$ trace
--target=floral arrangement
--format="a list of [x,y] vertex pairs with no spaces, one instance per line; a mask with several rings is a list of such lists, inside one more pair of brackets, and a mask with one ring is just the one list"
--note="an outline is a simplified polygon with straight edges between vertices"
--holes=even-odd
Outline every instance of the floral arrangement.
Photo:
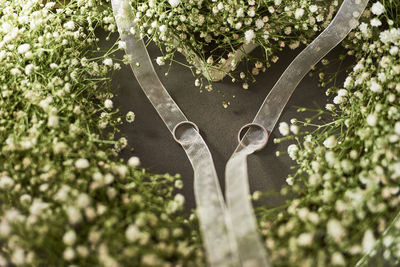
[[[109,1],[79,0],[52,2],[36,0],[0,0],[0,79],[1,83],[0,106],[0,266],[65,266],[201,266],[206,264],[194,214],[181,213],[185,198],[173,191],[183,186],[179,176],[148,174],[141,169],[139,157],[132,157],[126,162],[118,158],[118,152],[126,147],[128,141],[124,137],[114,140],[120,123],[134,123],[135,114],[131,111],[123,116],[113,106],[110,82],[111,73],[118,70],[122,62],[114,57],[114,52],[124,47],[124,42],[118,42],[109,51],[101,51],[95,32],[101,28],[111,33],[117,31]],[[293,141],[288,148],[288,155],[296,161],[297,171],[287,179],[288,186],[282,189],[282,194],[295,196],[283,206],[273,210],[260,208],[257,213],[261,232],[265,238],[266,248],[274,266],[345,266],[364,263],[381,250],[385,259],[394,262],[399,258],[400,224],[395,218],[399,211],[400,193],[398,181],[400,177],[400,77],[400,2],[388,0],[383,2],[371,2],[358,28],[342,43],[357,63],[349,73],[344,85],[327,89],[334,102],[305,121],[293,119],[290,124],[280,123],[279,130],[283,136],[274,142]],[[278,60],[276,52],[287,46],[293,49],[312,40],[329,22],[341,1],[306,0],[212,1],[149,0],[132,2],[141,34],[150,38],[164,50],[164,56],[156,59],[158,65],[174,60],[174,54],[179,51],[185,54],[197,77],[195,85],[203,85],[202,73],[206,80],[214,80],[209,73],[229,62],[227,74],[234,80],[240,79],[245,90],[259,72]],[[234,54],[251,45],[261,46],[266,57],[257,59],[243,53],[249,72],[235,73],[238,62]],[[330,75],[320,73],[323,84],[330,80]],[[213,89],[209,83],[205,89]]]
[[[95,29],[115,30],[110,4],[106,2],[94,1],[43,2],[35,0],[0,1],[0,60],[2,64],[0,71],[1,88],[0,103],[0,237],[1,243],[0,266],[65,266],[157,266],[171,263],[185,265],[197,265],[203,262],[202,250],[198,249],[197,232],[185,231],[191,224],[190,218],[177,214],[185,203],[182,195],[173,195],[174,188],[182,187],[182,181],[177,176],[148,174],[138,167],[140,160],[135,156],[124,162],[116,157],[116,153],[127,145],[125,137],[114,142],[114,136],[122,119],[113,108],[109,73],[120,68],[120,63],[114,61],[111,57],[117,46],[108,51],[98,51]],[[131,123],[134,119],[134,113],[128,112],[125,119]]]
[[[264,72],[271,62],[276,63],[279,58],[275,53],[287,46],[294,50],[302,44],[307,44],[312,41],[316,34],[327,26],[339,4],[339,1],[319,1],[309,0],[299,1],[295,0],[231,1],[183,1],[178,0],[162,1],[142,1],[134,1],[133,6],[141,35],[149,38],[161,47],[164,55],[156,59],[157,64],[162,65],[169,61],[173,62],[175,53],[179,52],[183,53],[190,64],[194,74],[200,77],[194,81],[196,86],[200,86],[204,83],[201,74],[209,80],[219,80],[225,75],[229,75],[233,82],[241,79],[244,90],[249,88],[249,82],[254,82],[256,77],[260,72]],[[257,46],[263,47],[264,59],[253,58],[246,53]],[[248,73],[242,72],[234,73],[242,57],[246,58]],[[206,84],[205,88],[210,91],[212,88],[212,84]],[[237,53],[242,54],[238,59]]]
[[[368,262],[368,256],[373,256],[381,250],[384,258],[388,261],[400,258],[400,220],[394,217],[399,213],[400,193],[399,181],[400,175],[400,108],[399,104],[400,92],[400,20],[397,15],[400,11],[400,2],[388,1],[384,5],[379,2],[374,3],[365,13],[361,23],[356,31],[351,34],[344,44],[357,63],[349,73],[342,87],[332,87],[327,90],[327,96],[333,96],[333,104],[327,104],[325,110],[316,110],[315,116],[304,121],[293,119],[290,126],[284,122],[280,123],[279,130],[284,137],[274,141],[292,140],[296,142],[288,147],[288,155],[297,162],[297,171],[286,179],[290,186],[282,190],[284,194],[292,193],[298,196],[272,217],[270,211],[260,211],[262,231],[266,238],[266,244],[273,262],[283,266],[300,264],[302,266],[355,266],[361,258],[360,264]],[[321,73],[322,81],[330,79]],[[332,118],[326,123],[326,116]]]

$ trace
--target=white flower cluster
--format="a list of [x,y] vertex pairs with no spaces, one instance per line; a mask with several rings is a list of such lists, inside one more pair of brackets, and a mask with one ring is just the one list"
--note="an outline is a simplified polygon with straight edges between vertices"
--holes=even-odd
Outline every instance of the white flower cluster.
[[[120,69],[120,64],[113,58],[115,50],[124,48],[125,44],[121,41],[102,56],[97,51],[98,39],[93,33],[100,27],[108,31],[116,31],[110,4],[106,1],[78,0],[52,2],[35,0],[0,1],[0,142],[0,241],[2,248],[0,252],[0,266],[127,266],[135,262],[139,265],[166,266],[171,260],[195,266],[203,262],[202,252],[194,253],[196,246],[191,239],[197,234],[185,231],[184,216],[176,216],[175,212],[183,208],[183,196],[173,197],[174,186],[181,188],[178,178],[167,175],[150,175],[139,169],[140,159],[133,156],[126,162],[115,157],[115,153],[127,147],[127,139],[123,137],[115,141],[116,128],[123,120],[115,114],[110,85],[110,71]],[[130,123],[136,118],[134,112],[128,112],[125,119]],[[107,126],[107,132],[100,131]]]
[[[182,180],[168,175],[150,175],[138,169],[141,160],[134,155],[126,162],[115,158],[115,154],[128,146],[125,136],[115,140],[116,128],[122,119],[116,116],[107,77],[109,71],[121,68],[112,53],[127,46],[120,41],[102,57],[96,53],[98,40],[93,33],[98,25],[109,31],[117,30],[108,1],[72,0],[65,3],[33,0],[0,1],[0,81],[0,200],[2,204],[0,211],[0,266],[127,266],[133,264],[148,266],[165,266],[173,264],[185,266],[205,266],[197,230],[191,232],[194,216],[176,215],[183,208],[184,198],[172,190],[182,188]],[[292,193],[298,197],[289,201],[272,219],[270,210],[260,210],[260,225],[273,266],[352,266],[366,253],[374,253],[379,244],[386,260],[400,257],[400,222],[391,223],[400,201],[400,112],[398,103],[400,98],[400,21],[391,11],[400,9],[398,1],[373,2],[357,29],[345,43],[348,53],[357,59],[342,88],[330,88],[328,94],[335,92],[334,100],[315,116],[318,121],[327,111],[334,121],[322,124],[294,119],[278,126],[284,140],[297,140],[288,147],[288,155],[299,164],[299,170],[286,179],[289,187],[281,189],[283,193]],[[155,61],[161,66],[177,52],[191,51],[202,56],[205,64],[214,65],[232,58],[235,50],[245,43],[257,43],[265,48],[267,61],[256,60],[249,73],[238,73],[245,90],[249,87],[248,81],[279,59],[273,53],[287,46],[294,49],[302,43],[308,43],[330,20],[338,5],[339,1],[316,2],[311,0],[219,1],[142,0],[134,2],[135,18],[141,34],[165,45],[166,54]],[[128,111],[125,120],[133,123],[136,114]],[[239,62],[231,61],[233,71]],[[217,46],[220,50],[211,52]]]
[[[354,66],[346,79],[342,88],[328,88],[327,95],[334,93],[333,102],[328,104],[325,110],[318,110],[314,120],[293,120],[292,125],[304,124],[303,132],[295,133],[287,123],[283,122],[279,124],[279,131],[284,137],[275,142],[295,139],[298,143],[287,146],[289,157],[298,162],[298,171],[287,178],[288,187],[281,191],[301,196],[287,202],[287,208],[276,216],[277,220],[266,219],[263,223],[267,246],[273,262],[277,262],[283,266],[353,266],[365,255],[373,257],[380,249],[385,259],[390,262],[400,258],[400,220],[393,221],[400,203],[399,187],[400,171],[400,111],[399,103],[400,95],[400,19],[387,11],[400,10],[400,2],[377,2],[371,3],[370,9],[366,11],[358,28],[344,43],[348,53],[356,58]],[[326,112],[333,117],[333,122],[321,123]],[[299,137],[304,134],[303,143]]]
[[[313,0],[251,1],[232,1],[228,0],[208,1],[191,1],[170,0],[162,2],[139,0],[133,6],[135,13],[135,20],[138,24],[141,35],[149,37],[165,50],[164,56],[156,59],[157,65],[164,65],[166,60],[173,60],[175,52],[183,52],[189,62],[198,69],[195,74],[208,71],[203,69],[205,67],[211,70],[230,61],[230,71],[234,72],[239,62],[233,61],[236,50],[245,44],[257,44],[265,48],[266,65],[277,62],[278,57],[273,54],[287,46],[294,50],[302,43],[309,43],[317,33],[327,25],[338,5],[338,1],[328,1],[315,5]],[[261,68],[254,67],[250,70],[249,75],[239,75],[240,79],[244,80],[243,89],[249,88],[248,81],[253,81],[260,70],[265,71],[265,65]],[[205,62],[196,62],[199,58]]]

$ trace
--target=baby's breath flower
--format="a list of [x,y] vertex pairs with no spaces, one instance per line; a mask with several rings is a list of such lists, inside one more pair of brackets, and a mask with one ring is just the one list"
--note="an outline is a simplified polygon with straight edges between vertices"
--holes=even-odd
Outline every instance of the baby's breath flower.
[[255,34],[253,30],[249,30],[245,32],[245,39],[247,42],[251,42],[255,37]]
[[0,189],[9,189],[15,184],[14,180],[7,176],[3,176],[1,177],[0,178]]
[[378,27],[382,25],[382,22],[377,18],[373,18],[370,23],[371,23],[371,26],[376,27]]
[[179,0],[168,0],[168,2],[171,6],[171,7],[175,8],[176,7],[180,4],[181,1]]
[[87,159],[83,158],[80,158],[82,159],[77,159],[79,160],[75,161],[75,167],[79,169],[85,169],[89,167],[90,165],[89,166],[89,161]]
[[381,93],[382,91],[382,86],[374,80],[372,80],[371,83],[370,90],[376,93]]
[[375,244],[375,238],[373,233],[371,229],[368,229],[364,234],[362,241],[362,246],[364,253],[369,253],[374,248]]
[[111,58],[107,58],[103,60],[103,64],[107,66],[112,66],[113,64],[113,60]]
[[346,234],[345,230],[342,225],[338,220],[334,219],[330,219],[328,222],[327,227],[327,232],[330,237],[338,243],[339,242],[340,242],[345,235]]
[[131,111],[129,111],[126,115],[126,120],[128,123],[132,123],[135,119],[135,113]]
[[64,22],[64,27],[69,30],[74,30],[75,26],[75,22],[71,20],[72,21],[69,21],[65,23]]
[[70,247],[68,247],[64,250],[63,254],[63,258],[67,261],[72,261],[75,257],[76,255],[74,249]]
[[72,246],[76,241],[77,237],[75,231],[71,230],[67,232],[66,232],[63,237],[63,240],[64,244],[69,245],[67,246]]
[[128,164],[128,165],[134,167],[138,167],[140,164],[140,159],[138,157],[134,156],[130,158],[129,157]]
[[309,8],[310,12],[313,13],[314,13],[318,10],[318,6],[316,5],[311,5]]
[[112,109],[113,107],[113,103],[111,99],[106,99],[104,103],[105,108],[108,109]]
[[156,59],[156,63],[161,66],[166,64],[165,63],[165,62],[163,57],[157,57]]
[[296,19],[300,19],[304,14],[304,12],[305,12],[303,8],[300,8],[296,9],[295,13],[295,17]]
[[296,144],[292,144],[288,146],[288,153],[291,159],[294,160],[297,158],[297,153],[299,149],[297,145]]
[[334,148],[337,144],[337,141],[335,136],[329,136],[323,143],[325,147],[329,148],[330,149]]
[[135,225],[129,225],[125,232],[125,236],[128,242],[133,242],[137,241],[140,237],[140,232],[137,226]]
[[380,15],[385,11],[385,9],[381,2],[377,1],[379,2],[377,2],[373,4],[371,9],[372,13],[379,16]]
[[30,50],[31,46],[30,44],[24,43],[26,44],[21,44],[18,48],[18,53],[20,54],[24,54]]
[[400,135],[400,122],[396,122],[395,124],[394,131],[397,135]]
[[281,122],[279,125],[279,131],[283,136],[287,136],[289,133],[289,125],[285,122]]
[[369,114],[366,119],[368,125],[373,127],[374,126],[376,125],[378,120],[377,115],[373,113],[374,114]]
[[295,125],[291,125],[290,127],[290,131],[294,134],[296,135],[299,134],[300,129],[299,126]]

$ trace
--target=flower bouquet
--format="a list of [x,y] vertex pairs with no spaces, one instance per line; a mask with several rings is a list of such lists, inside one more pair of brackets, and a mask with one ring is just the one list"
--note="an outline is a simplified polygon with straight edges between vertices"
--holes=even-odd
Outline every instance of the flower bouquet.
[[[173,192],[183,186],[180,176],[151,174],[141,169],[139,157],[134,156],[125,161],[117,156],[127,145],[127,138],[115,138],[122,123],[134,123],[135,113],[120,114],[113,103],[114,92],[110,85],[111,74],[133,59],[128,56],[118,60],[115,55],[116,51],[127,48],[127,42],[119,41],[107,51],[101,51],[97,31],[101,29],[116,35],[117,25],[110,1],[78,0],[52,2],[36,0],[0,0],[0,91],[0,266],[205,266],[210,253],[204,249],[205,241],[197,214],[183,211],[184,197]],[[395,0],[370,2],[352,31],[342,44],[354,62],[343,85],[325,88],[327,96],[331,102],[309,119],[293,119],[279,124],[280,137],[273,142],[288,142],[288,154],[295,162],[296,172],[288,177],[280,194],[293,196],[282,206],[274,209],[258,208],[255,214],[262,247],[271,266],[361,266],[367,264],[377,253],[388,262],[396,263],[400,255],[399,185],[400,173],[400,52],[400,3]],[[161,65],[174,61],[175,52],[183,53],[193,71],[195,84],[212,91],[212,82],[227,76],[247,89],[259,73],[266,72],[271,63],[279,62],[276,52],[308,45],[326,28],[337,13],[342,1],[312,0],[297,1],[291,0],[197,0],[151,0],[129,2],[134,13],[132,20],[138,27],[132,30],[146,41],[154,41],[164,54],[154,61]],[[321,86],[328,84],[336,75],[320,72]],[[263,52],[263,57],[256,58],[249,53],[257,47]],[[247,64],[247,72],[236,71],[239,64]],[[252,199],[256,201],[263,193],[255,192]]]

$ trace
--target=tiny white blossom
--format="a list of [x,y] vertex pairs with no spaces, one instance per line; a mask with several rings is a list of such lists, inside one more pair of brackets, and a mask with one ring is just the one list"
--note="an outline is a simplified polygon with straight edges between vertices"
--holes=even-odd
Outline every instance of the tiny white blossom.
[[236,17],[242,17],[244,14],[244,12],[242,8],[239,8],[236,13]]
[[391,43],[389,42],[396,43],[399,39],[400,41],[400,29],[392,28],[392,29],[381,32],[379,38],[380,36],[380,40],[384,43]]
[[120,40],[118,43],[118,47],[121,49],[126,49],[126,42]]
[[24,205],[30,204],[30,203],[32,199],[32,197],[28,194],[23,194],[20,198],[20,202]]
[[389,53],[394,56],[395,54],[396,56],[399,52],[399,47],[398,46],[394,46],[390,48]]
[[291,186],[293,186],[294,182],[294,181],[293,177],[290,177],[286,178],[286,183]]
[[131,156],[133,157],[130,157],[128,161],[128,165],[134,167],[138,167],[140,164],[140,159],[137,157],[135,156]]
[[249,31],[248,29],[245,33],[245,40],[248,42],[252,41],[255,37],[255,34],[253,30],[251,28]]
[[333,103],[338,105],[344,102],[345,100],[346,99],[342,96],[338,95],[334,97],[333,102]]
[[0,189],[9,189],[15,184],[14,180],[7,176],[3,176],[1,177],[0,178]]
[[79,169],[85,169],[89,167],[90,165],[88,160],[84,158],[81,158],[76,161],[75,162],[75,167]]
[[157,57],[156,59],[156,63],[160,66],[165,65],[165,63],[164,58],[160,56],[161,57]]
[[250,17],[254,17],[255,15],[256,14],[254,9],[250,9],[248,12],[248,16]]
[[180,4],[181,1],[179,0],[168,0],[168,2],[171,6],[171,7],[175,8],[176,7]]
[[126,115],[126,120],[128,123],[132,123],[135,119],[135,113],[131,111],[129,111]]
[[299,134],[300,130],[300,127],[296,125],[291,125],[290,127],[290,131],[294,134],[296,135]]
[[350,89],[353,83],[353,78],[350,76],[348,76],[345,81],[344,84],[344,88],[349,89]]
[[166,25],[162,25],[159,27],[159,30],[161,33],[165,33],[167,30],[167,26]]
[[25,265],[26,261],[26,259],[24,250],[18,247],[13,251],[13,252],[11,256],[11,261],[18,266]]
[[318,6],[316,5],[311,5],[309,8],[310,12],[313,13],[314,13],[318,10]]
[[281,122],[279,125],[279,131],[283,136],[287,136],[289,133],[289,125],[285,122]]
[[378,119],[376,114],[372,113],[374,114],[369,114],[366,119],[366,121],[368,125],[374,127],[372,126],[376,126],[377,122],[377,118]]
[[29,210],[32,215],[39,216],[44,210],[48,208],[49,204],[42,201],[43,200],[38,199],[34,199],[34,200],[32,204],[29,209]]
[[295,13],[295,17],[296,19],[300,19],[304,14],[305,13],[304,9],[300,8],[296,9]]
[[311,233],[301,233],[297,239],[297,243],[301,246],[306,246],[304,247],[311,246],[311,245],[314,239],[314,235]]
[[296,144],[292,144],[290,145],[289,145],[287,150],[290,158],[293,160],[295,160],[297,157],[297,152],[299,149],[297,145]]
[[125,232],[125,236],[126,238],[129,242],[134,242],[140,238],[140,232],[137,226],[133,225],[129,225]]
[[332,265],[337,266],[346,266],[346,262],[344,257],[343,257],[342,253],[338,252],[336,252],[332,254],[332,256],[331,261]]
[[335,105],[331,104],[326,104],[325,108],[327,109],[325,110],[331,111],[335,110]]
[[346,96],[348,93],[349,92],[345,89],[342,89],[338,90],[337,94],[340,96]]
[[362,241],[362,246],[364,254],[365,253],[370,253],[373,248],[374,248],[375,244],[375,238],[373,233],[371,229],[368,229],[364,234]]
[[12,229],[11,228],[10,224],[6,220],[2,220],[1,222],[0,220],[0,237],[6,237],[10,234]]
[[381,93],[382,91],[382,86],[374,80],[371,81],[370,90],[376,93]]
[[25,74],[29,76],[32,72],[34,69],[34,65],[32,64],[28,64],[27,66],[26,64],[25,70]]
[[385,73],[381,72],[383,73],[379,73],[378,76],[378,80],[382,82],[385,82],[387,78]]
[[370,23],[371,23],[371,26],[376,27],[378,27],[382,25],[382,22],[377,18],[373,18]]
[[77,237],[75,231],[71,230],[67,232],[66,232],[63,237],[63,240],[64,244],[71,246],[72,245],[76,242]]
[[363,22],[359,25],[359,26],[361,33],[366,37],[370,36],[369,35],[369,31],[368,31],[369,29],[368,24],[367,24]]
[[91,201],[89,196],[85,193],[81,193],[77,198],[76,203],[78,207],[83,208],[87,208],[89,205]]
[[69,247],[68,247],[64,250],[63,254],[63,258],[67,261],[72,261],[75,257],[75,252],[73,248]]
[[30,50],[31,46],[32,45],[28,44],[24,43],[26,44],[21,44],[18,48],[18,53],[20,54],[24,54]]
[[259,29],[263,28],[265,24],[262,19],[257,19],[255,22],[256,28]]
[[59,123],[59,119],[57,115],[53,114],[51,114],[48,119],[48,127],[53,128],[54,128],[58,127]]
[[69,206],[68,208],[67,206],[66,212],[68,217],[68,221],[72,224],[75,224],[81,221],[82,220],[82,216],[80,211],[77,207],[73,206]]
[[21,71],[17,68],[12,68],[10,71],[12,75],[16,76],[21,74]]
[[330,219],[327,224],[327,232],[330,237],[337,242],[340,242],[343,237],[344,237],[346,232],[342,225],[338,220],[334,219]]
[[330,149],[334,148],[337,144],[337,142],[336,137],[332,135],[333,136],[329,136],[323,143],[324,146]]
[[398,122],[400,121],[396,122],[394,128],[394,132],[398,135],[400,135],[400,122]]
[[75,28],[75,24],[74,21],[70,20],[72,21],[69,21],[65,23],[64,24],[64,28],[68,29],[69,30],[73,30]]
[[379,2],[377,2],[373,4],[371,9],[372,13],[378,16],[382,14],[385,10],[385,8],[382,4],[382,3],[378,1]]
[[112,66],[113,64],[113,60],[109,58],[107,58],[103,60],[103,64],[107,66]]
[[58,67],[59,66],[55,63],[52,63],[49,65],[51,69],[57,69]]
[[110,99],[106,99],[104,103],[105,108],[110,109],[114,108],[113,107],[113,101]]

